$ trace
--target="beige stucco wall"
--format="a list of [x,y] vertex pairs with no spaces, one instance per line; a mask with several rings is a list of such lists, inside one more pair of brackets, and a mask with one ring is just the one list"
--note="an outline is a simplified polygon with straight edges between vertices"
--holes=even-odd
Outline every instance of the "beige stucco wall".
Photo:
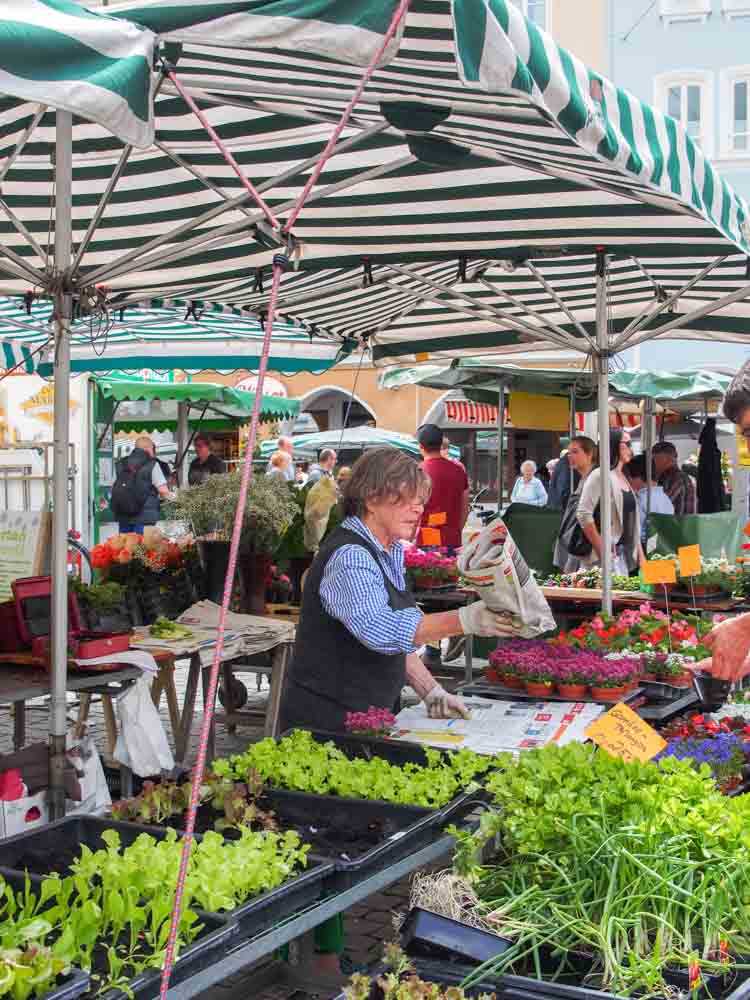
[[607,13],[605,0],[550,0],[550,32],[559,44],[570,51],[589,66],[606,75],[608,67],[607,47]]

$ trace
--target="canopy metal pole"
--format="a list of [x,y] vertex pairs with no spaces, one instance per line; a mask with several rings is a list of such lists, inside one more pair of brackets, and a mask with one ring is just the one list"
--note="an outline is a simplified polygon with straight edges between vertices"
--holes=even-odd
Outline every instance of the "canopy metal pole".
[[498,409],[498,441],[497,478],[498,494],[497,505],[498,515],[502,510],[502,506],[504,482],[504,463],[505,459],[504,450],[505,416],[505,386],[502,380],[499,384]]
[[[646,511],[647,522],[651,512],[652,488],[652,458],[653,436],[653,423],[654,401],[651,397],[646,397],[644,401],[642,434],[643,450],[645,455],[646,463],[647,500]],[[646,548],[648,544],[648,536],[646,536]]]
[[176,471],[178,487],[182,488],[186,485],[187,481],[185,462],[189,429],[188,426],[188,419],[189,405],[186,401],[178,403],[176,438]]
[[[576,393],[575,386],[570,386],[570,403],[569,426],[569,448],[572,440],[576,433]],[[575,487],[575,470],[566,455],[565,459],[569,465],[570,487],[570,493],[573,494]],[[561,457],[559,461],[564,461]]]
[[54,390],[54,433],[52,567],[52,631],[51,654],[52,665],[49,734],[50,772],[50,811],[52,819],[62,817],[65,811],[64,769],[65,765],[67,657],[68,637],[68,604],[67,581],[69,421],[70,381],[70,320],[72,312],[69,280],[72,250],[72,114],[57,110],[56,115],[55,180],[54,321],[55,333]]
[[613,562],[612,535],[612,505],[609,427],[609,349],[607,315],[607,256],[600,248],[597,252],[596,273],[596,331],[597,353],[595,360],[597,373],[599,443],[601,476],[600,529],[602,544],[601,569],[602,573],[602,610],[608,614],[612,614],[612,584]]

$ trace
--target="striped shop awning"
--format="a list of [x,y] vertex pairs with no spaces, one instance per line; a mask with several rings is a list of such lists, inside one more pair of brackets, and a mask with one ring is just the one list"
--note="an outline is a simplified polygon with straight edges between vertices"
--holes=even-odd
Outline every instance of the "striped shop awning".
[[457,400],[447,400],[444,405],[447,420],[453,423],[464,424],[490,424],[497,425],[498,419],[498,407],[487,404]]
[[[379,364],[534,348],[590,351],[595,312],[596,248],[609,254],[608,316],[612,351],[654,336],[716,336],[745,342],[748,336],[748,208],[677,122],[614,85],[565,51],[507,0],[413,0],[292,230],[291,267],[281,282],[280,321],[339,348],[353,338],[366,343]],[[263,216],[170,79],[162,76],[160,57],[168,57],[179,81],[280,220],[287,218],[372,56],[383,42],[398,0],[301,0],[280,17],[274,0],[135,0],[77,17],[75,5],[6,0],[7,19],[0,25],[0,131],[0,289],[10,295],[51,294],[54,107],[74,109],[72,222],[77,282],[96,316],[148,300],[195,299],[262,318],[268,308],[273,241],[257,224]],[[19,61],[19,25],[26,25],[34,74],[30,84]],[[157,52],[157,70],[144,77],[143,68]],[[96,86],[104,88],[106,101],[90,101]],[[97,43],[108,58],[88,60]],[[115,343],[109,336],[96,347],[107,353]]]

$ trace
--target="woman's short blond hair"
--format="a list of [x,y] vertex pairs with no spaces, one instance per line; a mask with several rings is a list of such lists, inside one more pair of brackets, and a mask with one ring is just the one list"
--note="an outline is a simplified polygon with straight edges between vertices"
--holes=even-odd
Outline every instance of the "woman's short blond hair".
[[431,490],[430,480],[417,461],[407,454],[395,448],[384,447],[367,451],[352,467],[352,475],[344,489],[343,502],[343,515],[361,517],[367,513],[368,504],[386,500],[394,503],[404,500],[418,500],[425,503],[429,498]]

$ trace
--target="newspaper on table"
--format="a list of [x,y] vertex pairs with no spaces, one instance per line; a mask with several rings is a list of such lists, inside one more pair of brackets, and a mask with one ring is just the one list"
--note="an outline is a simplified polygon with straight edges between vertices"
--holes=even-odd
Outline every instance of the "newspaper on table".
[[502,701],[480,698],[468,698],[464,700],[471,713],[471,719],[429,719],[423,703],[403,710],[396,717],[395,738],[448,749],[468,749],[481,754],[492,755],[503,752],[518,753],[552,744],[563,746],[572,742],[584,742],[586,728],[605,711],[604,707],[595,703]]
[[458,559],[458,569],[465,580],[478,592],[480,597],[493,612],[506,616],[521,637],[532,638],[555,629],[556,625],[548,603],[522,555],[516,546],[502,519],[496,519],[475,537],[461,552]]
[[[220,606],[213,602],[204,600],[194,604],[176,620],[191,629],[192,635],[186,639],[174,640],[159,639],[151,636],[148,627],[135,628],[130,644],[140,648],[167,649],[177,656],[190,656],[194,651],[200,654],[201,663],[205,666],[211,663],[216,645]],[[282,643],[294,641],[295,625],[282,619],[228,612],[227,616],[222,659],[227,660],[244,655],[254,655],[269,651]]]

